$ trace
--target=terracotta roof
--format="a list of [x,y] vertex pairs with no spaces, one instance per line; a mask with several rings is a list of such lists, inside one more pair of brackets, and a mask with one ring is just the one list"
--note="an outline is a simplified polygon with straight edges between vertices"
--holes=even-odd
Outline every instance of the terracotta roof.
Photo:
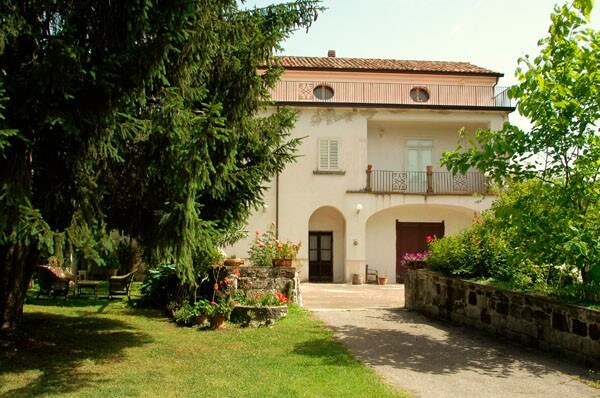
[[378,59],[356,58],[320,57],[306,57],[284,56],[280,58],[281,66],[287,69],[299,69],[304,70],[308,69],[325,70],[362,71],[369,71],[388,72],[386,71],[417,73],[458,74],[503,76],[503,74],[479,67],[466,62],[429,61]]

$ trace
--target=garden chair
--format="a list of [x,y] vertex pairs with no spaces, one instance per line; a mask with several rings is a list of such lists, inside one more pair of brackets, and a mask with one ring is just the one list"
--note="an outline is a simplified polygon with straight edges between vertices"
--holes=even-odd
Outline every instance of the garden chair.
[[60,268],[48,266],[38,266],[37,270],[40,288],[36,298],[38,298],[42,295],[46,295],[49,299],[50,295],[54,297],[61,295],[67,298],[69,293],[70,288],[75,287],[74,277],[71,275],[66,273]]
[[368,263],[365,268],[365,283],[372,283],[379,284],[378,276],[378,270],[373,268],[369,268],[369,267]]
[[109,299],[116,295],[126,295],[129,301],[130,297],[130,288],[134,278],[136,270],[134,270],[129,273],[125,275],[119,276],[113,276],[109,278]]

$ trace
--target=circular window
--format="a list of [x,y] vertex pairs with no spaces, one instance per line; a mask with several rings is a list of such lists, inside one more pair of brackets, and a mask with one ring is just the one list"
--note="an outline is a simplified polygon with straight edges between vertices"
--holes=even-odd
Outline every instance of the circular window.
[[334,95],[334,92],[332,88],[326,85],[320,85],[316,87],[315,87],[313,91],[314,96],[318,99],[321,100],[327,100],[331,99]]
[[430,99],[429,93],[426,88],[422,87],[415,87],[411,89],[410,94],[411,99],[416,102],[426,102]]

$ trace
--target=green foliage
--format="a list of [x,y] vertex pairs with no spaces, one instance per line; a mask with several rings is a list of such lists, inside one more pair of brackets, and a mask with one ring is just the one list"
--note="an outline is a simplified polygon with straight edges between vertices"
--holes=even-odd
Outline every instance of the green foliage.
[[476,216],[471,225],[456,235],[434,240],[429,243],[429,254],[427,258],[427,268],[452,276],[463,278],[488,278],[493,277],[504,279],[511,276],[511,272],[507,267],[507,260],[511,254],[508,244],[502,235],[497,235],[490,229],[491,219],[491,213],[483,213]]
[[155,308],[165,309],[169,303],[178,300],[181,287],[181,282],[177,274],[175,265],[170,264],[163,264],[156,268],[149,270],[143,282],[141,291],[142,295],[142,302],[146,305]]
[[101,265],[109,230],[120,230],[140,243],[152,263],[174,261],[180,280],[195,285],[197,272],[206,267],[218,243],[228,240],[226,231],[243,222],[255,206],[260,205],[266,182],[293,160],[299,141],[288,136],[296,116],[292,109],[282,109],[258,118],[281,71],[272,53],[293,30],[311,25],[319,9],[317,1],[305,0],[250,10],[239,9],[238,0],[112,1],[108,0],[65,2],[41,0],[31,3],[8,1],[0,5],[2,20],[0,27],[0,255],[9,265],[0,264],[0,275],[19,275],[23,283],[0,286],[9,295],[0,297],[0,317],[10,312],[3,309],[10,302],[22,309],[22,299],[7,300],[19,286],[25,286],[35,262],[54,253],[53,233],[66,233],[66,244],[79,260]]
[[[497,207],[497,216],[506,226],[505,235],[518,234],[514,240],[520,260],[525,263],[577,266],[584,280],[591,266],[600,260],[599,206],[600,200],[600,138],[597,133],[597,123],[600,119],[600,33],[585,26],[594,2],[589,0],[575,0],[572,5],[556,6],[547,38],[540,40],[541,54],[533,59],[527,56],[520,60],[521,67],[515,72],[520,83],[510,89],[510,95],[516,99],[519,112],[532,121],[532,131],[525,132],[507,123],[500,131],[478,130],[469,141],[463,132],[465,141],[452,152],[444,154],[442,162],[454,172],[464,172],[473,166],[488,173],[500,184],[533,180],[540,183],[529,186],[530,193],[518,192],[517,197],[504,196],[504,205]],[[524,249],[525,241],[529,247]]]
[[[430,269],[452,276],[488,280],[503,284],[512,289],[527,290],[542,294],[553,295],[584,302],[592,302],[597,295],[600,272],[597,255],[587,251],[588,258],[593,259],[591,268],[584,268],[587,283],[582,284],[581,271],[571,250],[573,241],[573,230],[568,228],[572,220],[559,218],[563,207],[553,201],[555,186],[534,180],[526,182],[513,182],[494,203],[489,211],[477,215],[470,226],[456,235],[443,238],[430,243],[427,265]],[[589,209],[588,215],[596,213],[598,209]],[[596,223],[596,219],[587,221]]]
[[184,303],[184,305],[177,309],[173,313],[174,320],[178,325],[187,326],[191,326],[195,324],[196,310],[188,303]]

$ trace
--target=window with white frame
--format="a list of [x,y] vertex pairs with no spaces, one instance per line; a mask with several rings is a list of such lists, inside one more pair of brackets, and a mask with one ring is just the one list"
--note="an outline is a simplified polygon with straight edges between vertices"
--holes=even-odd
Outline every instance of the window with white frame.
[[341,138],[321,138],[318,142],[318,171],[341,171]]

